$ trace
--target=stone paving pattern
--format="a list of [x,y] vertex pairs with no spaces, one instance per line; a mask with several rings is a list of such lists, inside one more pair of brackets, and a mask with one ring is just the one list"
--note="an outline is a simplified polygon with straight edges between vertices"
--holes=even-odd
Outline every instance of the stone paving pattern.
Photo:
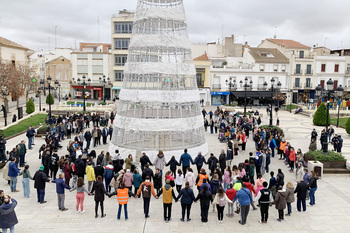
[[[217,213],[210,210],[208,223],[200,223],[200,202],[192,204],[191,216],[192,222],[180,222],[181,206],[179,202],[173,204],[172,215],[172,222],[166,224],[163,220],[163,212],[162,197],[158,200],[152,197],[150,209],[150,219],[144,220],[142,199],[133,199],[129,200],[128,208],[129,220],[125,222],[123,210],[121,220],[116,219],[118,205],[116,197],[107,198],[104,204],[107,217],[95,219],[93,197],[85,195],[84,209],[87,211],[83,214],[76,214],[75,207],[75,192],[66,192],[66,207],[70,210],[63,212],[59,211],[57,205],[57,196],[55,190],[55,184],[47,184],[45,198],[48,202],[44,204],[38,204],[33,182],[31,180],[31,195],[29,199],[23,197],[22,178],[18,178],[17,188],[20,193],[10,193],[10,188],[2,177],[2,170],[0,170],[0,189],[5,190],[5,194],[11,194],[18,202],[16,209],[19,222],[15,227],[15,231],[28,233],[45,232],[59,233],[66,232],[114,232],[137,233],[144,232],[148,233],[155,232],[189,232],[193,233],[206,232],[222,232],[226,231],[267,233],[268,232],[295,232],[304,233],[308,232],[329,233],[350,233],[350,196],[347,185],[349,180],[349,175],[342,175],[326,174],[318,182],[318,189],[316,193],[316,205],[300,213],[296,211],[296,201],[292,204],[293,212],[291,217],[285,217],[285,221],[281,222],[276,221],[278,214],[277,210],[272,206],[269,211],[269,220],[267,224],[259,224],[260,211],[250,211],[246,225],[242,226],[237,222],[240,218],[236,213],[233,219],[224,216],[224,223],[217,223]],[[313,127],[311,118],[300,115],[295,115],[285,111],[279,111],[280,127],[287,131],[287,138],[295,148],[300,148],[306,153],[309,144],[311,131]],[[30,169],[32,176],[41,164],[38,158],[38,149],[45,140],[36,138],[34,149],[29,151],[26,156]],[[277,168],[281,168],[286,176],[285,181],[292,181],[295,185],[295,175],[289,171],[278,158],[273,158],[269,169],[277,173]],[[225,149],[225,144],[219,143],[216,135],[206,134],[209,146],[209,151],[218,156],[221,149]],[[254,144],[250,138],[245,152],[240,152],[238,156],[234,158],[233,163],[237,164],[247,158],[250,151],[254,151]],[[343,129],[335,129],[336,133],[340,133],[344,140],[343,152],[346,156],[350,151],[349,137]],[[7,141],[8,151],[23,139],[26,139],[25,134]],[[66,154],[67,139],[62,143],[63,147],[59,152],[59,156]],[[265,115],[262,119],[263,124],[269,124],[265,109],[258,109]],[[108,146],[98,146],[96,150],[97,154],[102,150],[107,150]],[[319,133],[323,127],[315,127]],[[264,178],[268,181],[269,175],[265,174]],[[207,110],[214,109],[208,106]],[[227,214],[227,206],[224,213]]]

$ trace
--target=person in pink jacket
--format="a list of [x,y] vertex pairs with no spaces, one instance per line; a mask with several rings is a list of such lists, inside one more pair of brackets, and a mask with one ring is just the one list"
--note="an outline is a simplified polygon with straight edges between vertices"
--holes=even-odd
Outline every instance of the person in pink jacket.
[[128,188],[131,192],[132,190],[133,179],[133,175],[130,171],[130,169],[127,169],[126,172],[123,177],[123,182],[126,188]]
[[224,185],[224,189],[225,193],[227,189],[228,188],[230,183],[231,183],[232,179],[232,174],[231,170],[229,166],[226,166],[225,172],[224,173],[224,177],[223,181]]
[[257,180],[255,182],[255,188],[256,192],[255,193],[255,197],[256,197],[259,191],[264,188],[263,185],[263,184],[266,180],[259,174]]

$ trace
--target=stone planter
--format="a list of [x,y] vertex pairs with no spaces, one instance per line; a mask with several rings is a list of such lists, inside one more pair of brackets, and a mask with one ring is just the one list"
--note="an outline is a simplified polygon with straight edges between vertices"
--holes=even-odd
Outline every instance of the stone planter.
[[[323,165],[324,168],[346,168],[346,162],[344,161],[321,161]],[[304,158],[305,162],[308,163],[310,161],[314,161],[314,159],[310,156],[306,154],[305,153]]]

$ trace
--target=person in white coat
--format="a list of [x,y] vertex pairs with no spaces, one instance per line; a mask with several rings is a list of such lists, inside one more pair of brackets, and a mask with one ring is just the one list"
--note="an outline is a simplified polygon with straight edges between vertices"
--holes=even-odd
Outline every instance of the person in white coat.
[[193,173],[193,170],[191,168],[187,168],[187,172],[185,176],[185,183],[188,182],[189,182],[189,185],[192,190],[195,184],[196,184],[195,177]]

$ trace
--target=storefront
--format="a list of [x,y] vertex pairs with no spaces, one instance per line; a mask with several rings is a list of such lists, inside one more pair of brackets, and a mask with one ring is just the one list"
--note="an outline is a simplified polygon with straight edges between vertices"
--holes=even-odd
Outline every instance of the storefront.
[[224,105],[228,103],[228,98],[230,94],[230,92],[211,92],[211,101],[212,105]]
[[115,98],[116,100],[120,98],[119,97],[120,91],[122,87],[118,87],[114,86],[113,88],[112,86],[112,92],[113,90],[112,94],[112,98]]
[[[103,87],[99,87],[87,86],[85,88],[85,92],[87,99],[98,100],[102,100],[103,92]],[[72,85],[73,93],[72,97],[75,98],[79,99],[83,99],[83,91],[84,87],[82,86],[76,86]]]
[[309,103],[311,98],[313,100],[315,97],[315,90],[298,90],[298,92],[297,99],[298,103]]

